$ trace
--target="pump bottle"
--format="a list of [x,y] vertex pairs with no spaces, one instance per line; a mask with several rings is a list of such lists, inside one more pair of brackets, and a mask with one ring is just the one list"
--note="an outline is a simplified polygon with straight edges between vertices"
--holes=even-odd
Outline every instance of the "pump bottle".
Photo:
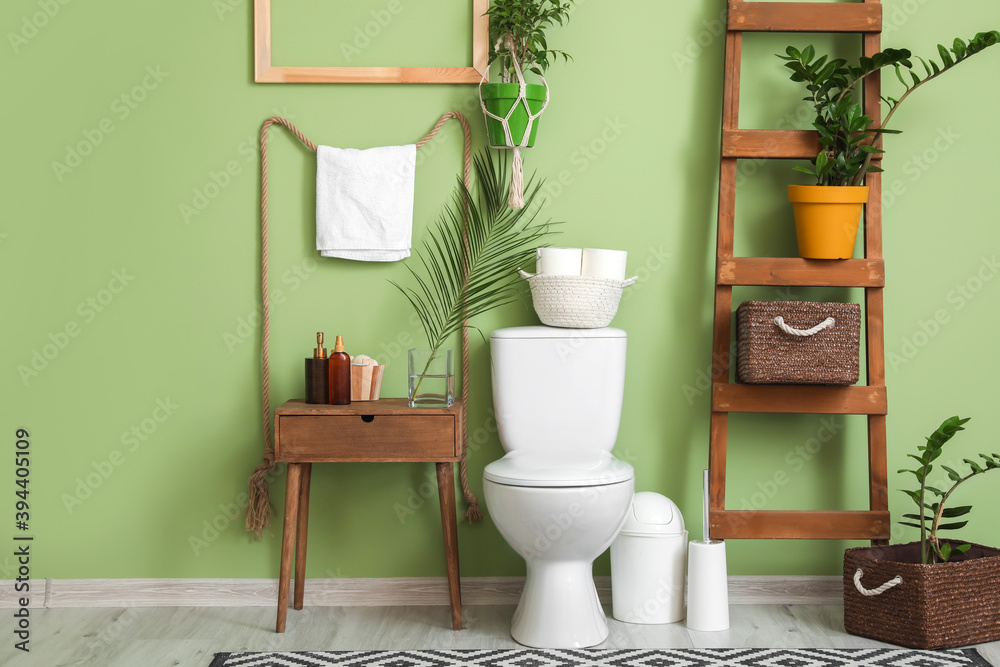
[[351,401],[351,368],[350,357],[345,350],[342,335],[337,335],[335,347],[329,358],[329,405],[349,405]]
[[327,350],[323,346],[324,332],[317,332],[317,345],[314,349],[313,357],[305,359],[305,366],[306,404],[329,404],[329,361],[327,357]]

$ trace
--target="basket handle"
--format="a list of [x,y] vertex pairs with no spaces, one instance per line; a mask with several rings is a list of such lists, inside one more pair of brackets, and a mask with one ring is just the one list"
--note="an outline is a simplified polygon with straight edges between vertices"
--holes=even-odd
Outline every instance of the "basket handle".
[[781,316],[778,316],[773,319],[774,324],[787,334],[800,337],[809,337],[835,325],[835,318],[829,317],[819,324],[809,329],[797,329],[786,324]]
[[879,595],[896,586],[904,582],[902,577],[898,575],[875,589],[866,589],[861,583],[861,579],[863,575],[862,568],[858,568],[854,576],[854,584],[859,593],[865,596],[870,597]]
[[528,279],[536,276],[538,274],[533,274],[522,270],[518,267],[518,272],[520,276],[524,279]]

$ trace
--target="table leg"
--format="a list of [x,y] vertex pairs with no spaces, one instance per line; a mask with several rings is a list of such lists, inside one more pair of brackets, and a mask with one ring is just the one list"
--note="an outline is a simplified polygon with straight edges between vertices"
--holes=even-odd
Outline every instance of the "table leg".
[[295,555],[294,582],[294,598],[293,603],[294,609],[301,610],[303,606],[307,544],[309,501],[311,470],[311,463],[303,463],[300,487]]
[[453,629],[462,630],[460,576],[456,511],[453,463],[449,462],[443,463],[436,463],[437,475],[446,561]]
[[289,463],[286,469],[286,490],[284,520],[279,578],[278,601],[276,632],[283,633],[285,629],[289,594],[289,587],[292,565],[292,560],[296,526],[298,518],[298,511],[300,484],[302,469],[301,464]]

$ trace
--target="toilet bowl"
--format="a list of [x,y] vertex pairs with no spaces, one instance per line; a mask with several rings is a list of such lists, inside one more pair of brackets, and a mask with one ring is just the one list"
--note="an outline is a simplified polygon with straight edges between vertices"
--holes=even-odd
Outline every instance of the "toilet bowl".
[[489,465],[484,475],[484,494],[492,519],[506,541],[526,561],[526,582],[512,620],[511,635],[518,643],[537,648],[580,648],[601,644],[609,634],[606,617],[600,603],[592,575],[593,560],[610,546],[625,522],[634,492],[634,471],[629,465],[604,452],[566,452],[514,452]]
[[581,648],[602,643],[608,634],[607,621],[593,581],[593,560],[608,548],[624,524],[634,491],[634,469],[611,454],[617,437],[623,397],[626,335],[618,329],[571,330],[548,327],[523,327],[498,330],[491,335],[494,401],[501,443],[507,455],[485,467],[484,494],[489,513],[502,536],[526,562],[526,582],[511,624],[511,635],[518,643],[537,648]]

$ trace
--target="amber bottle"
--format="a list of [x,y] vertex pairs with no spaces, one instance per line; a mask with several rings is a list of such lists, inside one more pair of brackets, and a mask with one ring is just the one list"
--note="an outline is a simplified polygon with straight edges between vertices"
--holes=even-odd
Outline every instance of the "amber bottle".
[[342,336],[337,335],[334,351],[329,354],[329,405],[347,405],[351,403],[351,367],[350,358],[345,350]]

